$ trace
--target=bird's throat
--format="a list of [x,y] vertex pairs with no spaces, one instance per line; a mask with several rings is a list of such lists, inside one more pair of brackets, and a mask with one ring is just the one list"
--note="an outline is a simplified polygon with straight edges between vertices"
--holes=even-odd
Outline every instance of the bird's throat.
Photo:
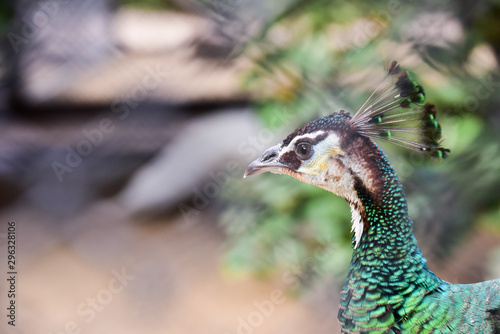
[[[360,256],[368,249],[378,248],[379,252],[385,255],[392,254],[399,257],[413,250],[416,246],[412,231],[412,223],[408,215],[407,203],[403,188],[396,173],[381,149],[375,145],[374,151],[364,163],[365,171],[353,175],[354,187],[357,194],[355,201],[348,201],[351,208],[354,235],[353,242],[355,250]],[[379,181],[374,183],[374,179]]]

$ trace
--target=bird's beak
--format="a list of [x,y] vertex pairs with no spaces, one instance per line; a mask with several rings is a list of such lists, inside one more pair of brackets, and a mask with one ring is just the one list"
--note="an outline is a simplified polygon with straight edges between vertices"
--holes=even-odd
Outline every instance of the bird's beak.
[[280,146],[279,144],[268,149],[262,156],[251,163],[247,168],[244,173],[244,179],[248,176],[255,175],[266,172],[269,172],[278,174],[282,174],[282,169],[287,167],[287,166],[277,161],[279,156]]

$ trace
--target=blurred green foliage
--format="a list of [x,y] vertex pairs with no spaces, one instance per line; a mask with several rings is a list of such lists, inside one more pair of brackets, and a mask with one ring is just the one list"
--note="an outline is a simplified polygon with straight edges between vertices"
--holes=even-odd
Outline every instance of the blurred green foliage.
[[[431,224],[442,222],[442,232],[436,232],[437,244],[447,255],[471,230],[485,225],[500,234],[499,202],[500,164],[481,164],[481,159],[491,154],[500,155],[498,145],[486,153],[487,142],[497,142],[500,125],[499,73],[500,29],[485,29],[492,21],[500,22],[500,18],[491,13],[500,13],[499,1],[485,1],[471,7],[468,2],[445,2],[437,4],[430,2],[392,1],[298,1],[263,27],[260,33],[246,45],[245,53],[256,64],[245,76],[244,85],[257,96],[256,106],[265,126],[270,127],[277,110],[284,108],[292,115],[284,125],[289,131],[319,116],[343,109],[354,113],[383,77],[383,66],[395,58],[406,68],[417,74],[418,81],[426,88],[427,99],[438,106],[446,147],[451,148],[452,158],[440,165],[398,147],[382,144],[403,180],[408,179],[424,188],[409,192],[410,211],[415,217],[419,238],[431,231]],[[340,277],[345,276],[351,252],[350,211],[343,199],[285,176],[261,175],[247,180],[234,182],[224,193],[231,204],[222,219],[230,238],[230,246],[225,261],[227,269],[248,271],[261,275],[272,273],[278,268],[289,268],[319,250],[334,247],[336,256],[322,261],[315,269]],[[445,189],[457,187],[453,205],[438,207],[439,200],[444,197],[435,180]],[[290,256],[282,257],[276,255],[280,249],[288,249]],[[484,184],[475,184],[474,179],[486,179]],[[475,169],[469,166],[472,160],[476,161]],[[311,268],[302,268],[307,277],[314,277],[305,272]],[[477,196],[477,191],[484,191],[485,196]]]
[[142,1],[136,0],[119,0],[119,4],[121,5],[133,7],[143,9],[166,10],[170,10],[175,8],[178,7],[169,0],[140,0]]
[[13,4],[9,1],[3,1],[1,2],[0,3],[0,35],[4,35],[12,20],[14,16],[14,11]]
[[[313,277],[310,267],[305,267],[300,264],[306,257],[312,257],[316,269],[329,268],[330,272],[343,277],[347,269],[346,265],[350,257],[350,210],[344,200],[318,188],[301,183],[289,177],[275,179],[272,175],[264,175],[250,182],[241,180],[232,183],[225,191],[226,199],[232,203],[221,218],[229,235],[229,249],[225,257],[225,268],[233,272],[249,272],[262,276],[267,276],[275,272],[299,267],[296,274],[304,279]],[[314,255],[334,252],[335,256],[326,257]],[[245,199],[238,202],[234,199]]]

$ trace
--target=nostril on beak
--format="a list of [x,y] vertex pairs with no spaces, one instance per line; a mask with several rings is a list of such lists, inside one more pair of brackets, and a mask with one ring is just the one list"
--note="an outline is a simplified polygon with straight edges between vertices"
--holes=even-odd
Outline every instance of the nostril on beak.
[[276,147],[273,147],[267,151],[262,155],[261,162],[268,162],[278,157],[278,151]]
[[270,172],[280,174],[282,173],[282,169],[287,167],[278,161],[280,154],[280,146],[276,145],[275,147],[272,147],[267,150],[257,159],[250,164],[245,171],[244,177],[259,174],[266,172]]
[[266,153],[262,158],[261,162],[267,162],[277,157],[277,153],[275,152],[271,152],[267,153],[266,151]]

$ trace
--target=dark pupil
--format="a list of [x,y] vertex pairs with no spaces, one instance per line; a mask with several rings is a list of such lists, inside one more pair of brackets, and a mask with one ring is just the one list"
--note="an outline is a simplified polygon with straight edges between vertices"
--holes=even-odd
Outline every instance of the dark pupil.
[[307,144],[300,144],[298,148],[298,153],[300,156],[300,157],[305,159],[309,158],[309,156],[311,151],[311,147]]

